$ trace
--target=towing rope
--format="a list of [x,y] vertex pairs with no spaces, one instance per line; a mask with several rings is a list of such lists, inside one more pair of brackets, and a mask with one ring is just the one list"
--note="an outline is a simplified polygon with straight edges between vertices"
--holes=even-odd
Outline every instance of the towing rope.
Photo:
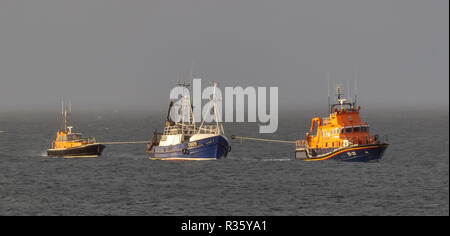
[[[259,138],[245,137],[241,136],[231,135],[231,139],[240,139],[242,143],[242,140],[246,140],[259,141],[266,142],[285,143],[294,144],[297,142],[295,141],[283,140],[267,139]],[[125,144],[136,144],[149,143],[152,141],[131,141],[127,142],[99,142],[98,144],[110,145]]]
[[249,140],[256,141],[271,142],[282,143],[286,143],[295,144],[296,142],[297,141],[280,140],[269,139],[257,138],[248,137],[238,136],[233,135],[232,134],[231,139],[240,139],[242,144],[242,140]]
[[98,144],[110,145],[121,144],[136,144],[149,143],[152,141],[132,141],[128,142],[99,142]]

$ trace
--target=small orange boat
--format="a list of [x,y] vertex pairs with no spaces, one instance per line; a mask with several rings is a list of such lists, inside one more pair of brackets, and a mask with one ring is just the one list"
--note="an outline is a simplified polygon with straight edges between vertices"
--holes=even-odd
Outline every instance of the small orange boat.
[[75,158],[88,157],[96,157],[100,156],[102,152],[105,147],[105,145],[96,142],[95,138],[83,138],[81,133],[76,133],[72,132],[73,126],[67,126],[67,112],[63,107],[64,126],[64,130],[58,130],[56,138],[53,142],[51,148],[47,150],[47,155],[55,157]]
[[329,107],[329,116],[324,118],[318,117],[314,117],[311,122],[310,133],[306,133],[306,140],[296,140],[296,147],[295,158],[307,161],[318,161],[330,159],[347,161],[364,162],[377,161],[381,159],[385,150],[388,147],[387,138],[380,140],[378,135],[371,136],[369,133],[369,125],[361,120],[359,114],[360,106],[356,106],[356,95],[353,103],[344,98],[339,85],[336,90],[337,103],[333,104]]

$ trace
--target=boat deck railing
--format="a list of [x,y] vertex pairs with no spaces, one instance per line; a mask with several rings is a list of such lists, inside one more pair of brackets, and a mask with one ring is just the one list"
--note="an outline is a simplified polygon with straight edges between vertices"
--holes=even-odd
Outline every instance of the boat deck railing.
[[307,144],[306,140],[296,140],[296,148],[306,148]]
[[172,126],[167,126],[164,128],[163,135],[170,135],[187,134],[194,134],[195,132],[195,128],[193,124],[183,124],[179,123]]
[[91,144],[92,143],[96,143],[96,141],[95,137],[89,137],[88,136],[87,143]]
[[380,144],[388,143],[389,140],[387,135],[384,135],[380,138],[378,134],[377,134],[373,136],[374,142],[375,143],[379,144],[382,143]]
[[194,125],[188,125],[178,124],[174,126],[168,126],[164,128],[163,136],[164,135],[174,135],[183,134],[192,135],[197,133],[202,134],[215,134],[219,131],[216,125],[204,125],[200,128],[192,126]]
[[202,127],[198,129],[200,134],[214,134],[218,133],[218,127],[215,125],[206,125],[202,126]]

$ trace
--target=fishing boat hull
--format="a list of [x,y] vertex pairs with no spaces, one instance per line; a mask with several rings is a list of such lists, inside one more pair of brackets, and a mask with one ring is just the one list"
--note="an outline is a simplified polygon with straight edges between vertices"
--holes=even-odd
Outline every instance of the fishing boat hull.
[[184,142],[180,144],[167,146],[154,146],[147,150],[150,159],[159,160],[176,160],[180,161],[207,160],[214,160],[226,158],[231,148],[227,139],[221,135],[216,136],[197,140],[192,142]]
[[105,145],[101,144],[87,144],[89,145],[85,145],[78,147],[69,148],[55,149],[49,149],[47,150],[47,154],[48,156],[57,157],[72,158],[91,157],[96,157],[100,156],[105,147]]
[[332,160],[336,160],[354,162],[375,162],[380,160],[388,146],[387,142],[382,144],[370,144],[353,146],[331,150],[329,149],[296,149],[296,159],[300,159],[306,161],[315,161]]

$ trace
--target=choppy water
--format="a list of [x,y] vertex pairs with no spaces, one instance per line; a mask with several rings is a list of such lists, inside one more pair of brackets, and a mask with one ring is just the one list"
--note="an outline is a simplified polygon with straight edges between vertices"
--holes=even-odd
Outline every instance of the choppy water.
[[[380,163],[349,163],[333,161],[315,162],[311,163],[293,160],[293,146],[288,144],[274,144],[246,141],[242,144],[234,140],[230,159],[217,161],[195,162],[179,162],[153,161],[146,159],[144,144],[107,146],[102,157],[95,159],[58,159],[45,157],[45,152],[55,135],[60,123],[58,113],[0,113],[0,151],[0,215],[449,215],[449,111],[405,111],[392,109],[363,112],[361,117],[372,125],[372,133],[387,134],[391,144]],[[131,113],[123,112],[87,112],[72,116],[72,124],[86,135],[96,136],[98,141],[116,141],[149,140],[153,129],[162,128],[164,113],[150,112]],[[281,113],[279,128],[276,134],[258,136],[268,138],[294,140],[306,132],[313,111]],[[227,124],[226,133],[246,136],[256,136],[258,128],[256,124]]]

